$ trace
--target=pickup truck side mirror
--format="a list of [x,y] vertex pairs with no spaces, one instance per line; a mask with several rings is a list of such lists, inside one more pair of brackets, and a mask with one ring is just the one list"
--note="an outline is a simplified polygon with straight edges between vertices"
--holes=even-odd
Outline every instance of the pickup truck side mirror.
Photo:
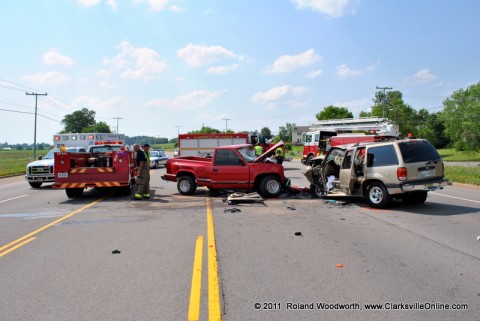
[[245,162],[244,162],[240,159],[238,159],[239,164],[242,166],[246,166]]
[[39,155],[38,160],[42,160],[43,158],[44,157],[40,156]]

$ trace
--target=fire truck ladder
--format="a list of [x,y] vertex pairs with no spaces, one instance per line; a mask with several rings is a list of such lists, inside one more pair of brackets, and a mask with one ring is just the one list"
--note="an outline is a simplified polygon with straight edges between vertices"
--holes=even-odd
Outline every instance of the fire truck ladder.
[[361,117],[357,118],[335,119],[315,122],[310,125],[310,130],[313,131],[321,130],[328,131],[347,131],[358,130],[374,132],[381,135],[395,136],[399,136],[399,129],[398,125],[391,124],[387,118],[371,117]]

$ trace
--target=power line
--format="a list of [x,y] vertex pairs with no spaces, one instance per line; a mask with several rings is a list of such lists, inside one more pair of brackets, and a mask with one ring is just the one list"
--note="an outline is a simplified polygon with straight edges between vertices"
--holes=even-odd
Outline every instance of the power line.
[[225,120],[226,123],[225,128],[225,132],[227,132],[228,128],[228,120],[232,120],[228,118],[224,118],[221,120]]

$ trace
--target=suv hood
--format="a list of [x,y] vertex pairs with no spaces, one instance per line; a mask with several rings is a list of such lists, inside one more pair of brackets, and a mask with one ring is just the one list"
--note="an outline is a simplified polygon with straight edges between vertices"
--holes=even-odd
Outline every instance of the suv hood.
[[285,142],[281,141],[279,142],[273,146],[260,156],[254,160],[254,164],[255,163],[263,162],[268,156],[270,156],[275,153],[275,150],[280,147],[283,147]]

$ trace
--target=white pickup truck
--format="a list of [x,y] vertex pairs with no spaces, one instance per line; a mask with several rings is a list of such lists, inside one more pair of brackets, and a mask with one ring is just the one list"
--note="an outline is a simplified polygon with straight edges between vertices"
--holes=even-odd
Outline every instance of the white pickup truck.
[[[40,156],[38,160],[29,163],[26,167],[26,173],[25,178],[32,188],[40,188],[43,183],[54,183],[54,153],[61,151],[57,147],[48,152],[44,157]],[[67,147],[66,152],[87,152],[86,148],[82,147]]]

